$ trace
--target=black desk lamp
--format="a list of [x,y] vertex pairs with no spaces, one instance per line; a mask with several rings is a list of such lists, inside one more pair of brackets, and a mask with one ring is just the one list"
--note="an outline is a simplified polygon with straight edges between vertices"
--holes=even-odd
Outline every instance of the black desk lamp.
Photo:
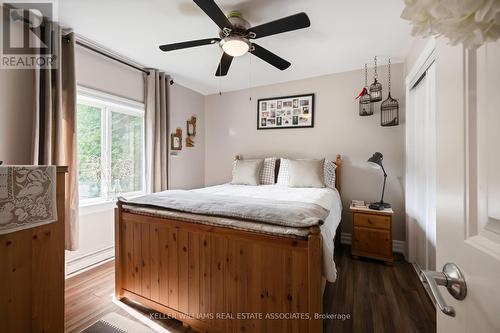
[[383,155],[379,152],[375,152],[373,156],[369,158],[367,162],[371,164],[373,167],[378,168],[376,169],[381,168],[383,172],[384,178],[382,194],[380,202],[371,203],[369,206],[370,209],[378,210],[382,210],[386,208],[391,208],[391,204],[387,203],[383,201],[385,190],[386,181],[387,175],[384,168],[382,163],[383,157]]

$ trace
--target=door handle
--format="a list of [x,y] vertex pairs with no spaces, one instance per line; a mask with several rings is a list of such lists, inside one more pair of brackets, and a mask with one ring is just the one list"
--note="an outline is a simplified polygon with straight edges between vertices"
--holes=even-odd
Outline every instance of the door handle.
[[455,309],[451,306],[447,305],[438,288],[438,285],[445,286],[450,294],[457,300],[463,300],[467,294],[467,288],[464,276],[456,264],[452,263],[446,263],[443,268],[442,272],[430,271],[425,271],[421,270],[421,275],[425,283],[427,283],[434,298],[440,310],[445,314],[449,316],[455,317]]

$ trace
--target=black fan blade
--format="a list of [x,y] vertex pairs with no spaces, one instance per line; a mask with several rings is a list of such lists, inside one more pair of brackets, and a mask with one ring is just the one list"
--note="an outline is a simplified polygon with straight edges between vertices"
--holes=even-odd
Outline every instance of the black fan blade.
[[254,49],[251,53],[256,56],[277,68],[281,70],[285,70],[292,64],[266,49],[254,43],[252,43]]
[[160,45],[159,48],[163,51],[169,51],[187,48],[213,44],[220,41],[220,39],[218,38],[208,38],[210,39],[205,39],[189,41],[163,45]]
[[217,5],[213,0],[192,0],[219,26],[220,30],[224,30],[224,28],[233,29],[233,26],[228,19]]
[[297,14],[273,21],[248,29],[246,33],[254,33],[256,36],[252,38],[260,38],[272,35],[281,33],[300,29],[305,28],[310,26],[310,21],[307,15],[308,14],[302,13]]
[[227,75],[228,71],[233,59],[233,57],[225,53],[224,52],[216,72],[216,76],[223,76]]

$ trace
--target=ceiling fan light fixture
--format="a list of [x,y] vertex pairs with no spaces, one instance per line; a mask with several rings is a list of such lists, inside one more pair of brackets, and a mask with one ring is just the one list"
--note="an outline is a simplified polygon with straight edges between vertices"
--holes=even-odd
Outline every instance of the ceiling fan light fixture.
[[160,45],[159,49],[165,52],[213,44],[217,42],[219,47],[223,49],[223,54],[216,71],[215,76],[225,76],[228,72],[234,57],[239,57],[248,53],[266,62],[276,68],[283,71],[290,67],[290,63],[267,49],[253,42],[254,39],[270,36],[310,27],[311,23],[306,13],[302,12],[255,26],[251,26],[249,22],[245,20],[241,12],[233,11],[226,15],[224,13],[214,0],[193,0],[196,5],[219,27],[219,38],[210,38]]
[[238,36],[231,36],[222,39],[220,43],[222,48],[225,53],[233,57],[238,57],[243,55],[247,53],[250,49],[251,44],[248,40],[242,37]]

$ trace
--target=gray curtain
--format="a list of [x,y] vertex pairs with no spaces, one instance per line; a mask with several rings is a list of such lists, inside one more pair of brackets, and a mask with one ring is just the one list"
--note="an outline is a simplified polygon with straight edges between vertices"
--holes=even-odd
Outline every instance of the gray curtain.
[[150,70],[148,75],[144,73],[145,85],[145,99],[146,103],[145,126],[145,141],[146,163],[146,189],[148,193],[163,191],[168,189],[168,114],[168,87],[169,78],[165,73],[154,70]]
[[73,33],[67,34],[63,40],[62,35],[62,29],[50,23],[41,28],[42,40],[57,58],[50,68],[35,70],[35,98],[33,136],[32,162],[36,165],[56,165],[69,167],[69,173],[66,184],[65,242],[67,250],[76,250],[78,246],[78,211],[79,203],[77,167],[76,158],[76,90],[75,67],[75,37]]

